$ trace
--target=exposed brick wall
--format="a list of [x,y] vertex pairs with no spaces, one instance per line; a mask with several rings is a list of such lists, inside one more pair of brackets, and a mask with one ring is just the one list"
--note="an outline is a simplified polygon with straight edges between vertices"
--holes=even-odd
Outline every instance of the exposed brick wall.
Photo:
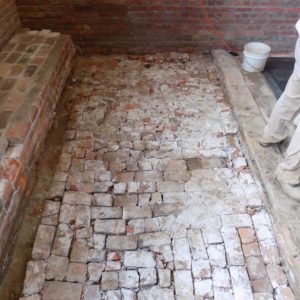
[[14,0],[0,0],[0,50],[2,47],[9,38],[13,35],[16,30],[16,29],[20,27],[20,21],[15,2]]
[[26,31],[15,34],[3,48],[0,55],[0,165],[0,266],[4,266],[3,262],[15,238],[15,231],[21,219],[22,213],[20,209],[21,203],[28,184],[32,178],[32,169],[42,149],[48,131],[51,126],[55,113],[55,108],[71,71],[74,54],[74,47],[70,37],[51,32],[49,30],[37,31]]
[[76,44],[88,51],[109,52],[148,52],[154,50],[181,50],[206,49],[219,45],[224,45],[216,38],[212,23],[208,24],[201,2],[205,3],[208,16],[213,20],[217,29],[231,46],[241,48],[246,42],[254,40],[264,41],[270,44],[275,52],[287,52],[293,50],[296,35],[293,27],[300,13],[300,0],[163,0],[82,0],[78,1],[64,0],[16,0],[23,25],[35,29],[47,28],[64,33],[71,34]]

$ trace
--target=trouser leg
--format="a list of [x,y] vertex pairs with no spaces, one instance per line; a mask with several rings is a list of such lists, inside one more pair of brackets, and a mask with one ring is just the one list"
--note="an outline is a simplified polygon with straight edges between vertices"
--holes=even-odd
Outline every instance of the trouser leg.
[[300,184],[300,124],[298,124],[297,128],[287,149],[286,157],[278,166],[276,170],[276,175],[279,180],[286,183],[294,185]]
[[264,130],[263,140],[267,142],[278,142],[282,140],[286,137],[288,125],[299,112],[300,110],[300,77],[296,68],[295,69],[288,82],[284,92],[274,107],[267,125]]

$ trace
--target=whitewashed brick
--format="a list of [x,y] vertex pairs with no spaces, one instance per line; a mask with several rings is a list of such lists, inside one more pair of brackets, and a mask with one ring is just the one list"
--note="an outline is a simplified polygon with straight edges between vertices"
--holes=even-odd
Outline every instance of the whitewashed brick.
[[209,298],[213,297],[213,287],[212,280],[210,279],[207,279],[203,280],[195,280],[194,285],[195,291],[195,295],[197,298],[197,296]]
[[206,244],[214,244],[223,243],[223,239],[221,234],[219,230],[214,229],[210,228],[205,228],[203,229],[202,230],[203,238]]
[[196,260],[202,259],[206,259],[208,258],[205,246],[203,240],[201,230],[193,229],[188,231],[188,239],[192,255],[193,259]]
[[159,286],[163,288],[165,288],[170,287],[171,283],[171,274],[170,270],[166,269],[158,269]]
[[196,261],[192,261],[192,270],[193,278],[198,279],[206,279],[211,278],[211,269],[210,265],[209,260],[200,260]]
[[208,246],[207,250],[209,258],[209,260],[212,266],[220,267],[223,268],[225,267],[227,263],[226,264],[225,250],[223,245],[211,245],[209,246]]
[[231,284],[230,283],[230,278],[229,273],[227,269],[215,268],[212,275],[213,283],[214,287],[225,288],[230,288]]
[[141,251],[126,251],[124,254],[124,265],[127,267],[141,267],[139,268],[155,267],[156,263],[155,258],[154,260],[154,255],[152,252],[143,250],[139,250]]
[[160,246],[171,244],[171,240],[170,235],[166,232],[154,232],[156,233],[152,233],[140,234],[138,240],[140,249],[141,248],[155,246],[159,247]]
[[192,299],[193,297],[193,282],[192,278],[191,271],[181,270],[179,270],[174,272],[174,281],[176,294],[176,298],[179,299]]
[[236,228],[232,227],[223,227],[221,230],[224,241],[225,249],[226,251],[227,261],[229,265],[244,265],[244,257],[239,237]]
[[233,292],[232,289],[226,289],[215,287],[214,288],[214,299],[217,300],[234,300]]
[[237,300],[253,300],[253,296],[251,286],[246,269],[244,268],[246,267],[238,266],[233,266],[231,267],[230,268],[230,273],[234,295],[234,299]]
[[139,275],[137,271],[135,270],[130,270],[126,271],[124,270],[119,273],[119,283],[120,287],[127,288],[137,288],[139,285]]
[[140,286],[142,287],[154,285],[157,283],[157,278],[156,269],[154,268],[142,268],[138,270],[140,278]]
[[126,230],[126,225],[125,220],[116,220],[118,219],[110,220],[98,220],[98,218],[95,222],[94,228],[94,232],[96,233],[109,234],[125,234]]
[[190,251],[189,244],[186,238],[179,238],[173,240],[173,249],[175,266],[177,270],[185,269],[191,269],[191,256]]

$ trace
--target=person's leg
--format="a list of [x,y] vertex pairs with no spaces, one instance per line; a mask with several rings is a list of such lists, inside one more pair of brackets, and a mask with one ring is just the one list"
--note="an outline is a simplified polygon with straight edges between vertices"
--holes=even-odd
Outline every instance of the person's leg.
[[277,102],[271,114],[269,121],[264,130],[264,132],[259,142],[263,146],[268,146],[274,143],[278,143],[286,138],[288,124],[290,123],[300,110],[300,38],[299,36],[296,43],[295,52],[295,57],[296,61],[293,73],[291,76],[283,93],[279,100]]
[[295,69],[289,80],[285,89],[282,95],[275,105],[270,117],[269,121],[264,130],[263,136],[261,137],[260,142],[262,145],[267,146],[268,144],[277,143],[285,139],[286,137],[288,125],[299,112],[300,110],[300,75],[296,68]]
[[276,176],[279,181],[287,183],[291,185],[299,185],[300,183],[300,124],[298,124],[297,128],[290,143],[288,148],[287,149],[286,157],[278,166],[276,170]]
[[275,175],[283,190],[288,196],[297,200],[300,200],[300,125],[299,123],[287,150],[286,157],[278,166],[276,170]]

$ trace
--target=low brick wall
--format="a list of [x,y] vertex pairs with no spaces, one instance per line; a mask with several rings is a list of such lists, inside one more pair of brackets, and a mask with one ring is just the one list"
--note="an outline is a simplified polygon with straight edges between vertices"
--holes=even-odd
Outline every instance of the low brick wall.
[[52,0],[48,1],[16,0],[19,12],[23,25],[33,29],[47,28],[71,35],[75,43],[86,52],[114,53],[121,52],[134,53],[182,50],[182,51],[207,50],[215,46],[224,47],[223,38],[230,46],[242,49],[245,43],[255,40],[267,42],[275,52],[293,52],[296,36],[294,25],[299,16],[300,10],[300,0],[251,0],[185,0],[164,0],[142,1],[123,0],[75,1]]
[[71,71],[74,49],[72,42],[69,36],[53,33],[48,30],[39,31],[24,31],[15,35],[6,45],[0,53],[0,96],[2,100],[0,106],[0,237],[0,257],[3,258],[7,252],[6,247],[12,243],[7,243],[14,238],[12,232],[19,222],[18,211],[28,182],[31,176],[32,168],[40,152],[53,119],[55,107]]
[[0,0],[0,50],[4,44],[5,44],[7,40],[9,40],[14,33],[21,25],[16,5],[14,0]]

